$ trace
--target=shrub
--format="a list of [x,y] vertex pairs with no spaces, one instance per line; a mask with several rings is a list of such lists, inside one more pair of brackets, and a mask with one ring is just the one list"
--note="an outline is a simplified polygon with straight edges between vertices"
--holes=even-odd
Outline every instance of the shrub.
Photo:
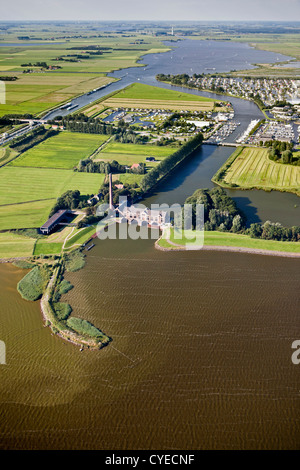
[[66,320],[70,315],[72,311],[72,307],[67,303],[55,302],[53,304],[53,308],[58,319],[61,320]]
[[85,256],[81,251],[77,250],[74,251],[65,255],[65,262],[66,270],[70,272],[74,272],[83,268],[85,264]]
[[59,286],[59,294],[61,295],[65,294],[74,287],[70,282],[64,279],[65,280],[62,280]]
[[48,282],[50,278],[50,271],[44,267],[40,266],[36,266],[28,273],[21,280],[18,284],[17,288],[22,297],[27,300],[35,301],[41,297]]
[[72,317],[67,320],[67,326],[71,328],[71,329],[80,334],[89,336],[93,338],[103,339],[107,338],[102,331],[101,331],[89,322],[80,318]]
[[13,262],[13,265],[19,268],[24,269],[31,269],[36,265],[25,260],[20,260],[18,261]]

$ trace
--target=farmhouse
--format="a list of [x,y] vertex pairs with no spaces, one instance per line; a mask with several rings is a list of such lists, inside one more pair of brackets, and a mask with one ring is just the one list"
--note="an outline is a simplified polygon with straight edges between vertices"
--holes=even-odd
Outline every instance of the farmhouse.
[[59,210],[51,217],[48,220],[40,229],[41,232],[48,235],[62,220],[64,216],[68,213],[68,210]]
[[96,202],[98,202],[103,196],[103,195],[101,192],[97,194],[92,196],[87,202],[89,203],[87,204],[96,204]]
[[131,165],[131,169],[139,169],[140,165],[139,163],[135,163]]

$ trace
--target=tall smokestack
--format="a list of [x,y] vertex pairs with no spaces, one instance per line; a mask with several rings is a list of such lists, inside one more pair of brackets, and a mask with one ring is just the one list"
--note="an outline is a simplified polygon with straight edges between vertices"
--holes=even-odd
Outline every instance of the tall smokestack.
[[113,204],[113,200],[112,183],[112,175],[113,174],[109,173],[109,208],[112,209],[114,208]]

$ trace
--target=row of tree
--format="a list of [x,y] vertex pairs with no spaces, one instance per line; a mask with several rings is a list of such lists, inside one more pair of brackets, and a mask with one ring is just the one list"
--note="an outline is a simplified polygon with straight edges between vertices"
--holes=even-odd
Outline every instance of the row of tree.
[[49,121],[49,123],[63,125],[65,129],[71,132],[86,133],[93,134],[114,135],[114,140],[123,143],[127,143],[142,144],[148,141],[148,136],[141,135],[133,130],[129,125],[122,120],[119,121],[117,127],[111,124],[100,120],[99,118],[89,118],[82,113],[77,114],[64,117],[58,116],[53,120]]
[[256,238],[270,240],[285,241],[300,242],[300,226],[286,227],[283,226],[279,223],[274,223],[267,221],[263,224],[255,223],[250,225],[250,229],[246,229],[245,233],[250,235],[252,238]]
[[63,209],[67,209],[72,210],[86,206],[89,195],[85,196],[81,196],[79,190],[68,190],[59,197],[56,201],[50,212],[49,217],[50,217],[54,214],[59,210]]
[[13,140],[10,144],[10,148],[11,148],[21,153],[29,149],[50,137],[57,135],[58,131],[51,129],[48,130],[43,127],[39,127],[24,136],[21,136]]
[[114,160],[110,162],[106,162],[102,161],[98,162],[88,158],[86,159],[82,159],[79,163],[77,169],[79,172],[96,173],[103,173],[107,174],[112,173],[125,173],[146,174],[146,167],[145,163],[139,163],[139,166],[132,168],[128,168],[124,165],[119,164],[118,162]]
[[201,145],[203,140],[203,135],[200,133],[186,143],[178,150],[160,162],[157,166],[153,168],[145,175],[140,184],[141,187],[144,192],[148,192],[156,185],[158,181],[169,173],[175,166],[181,162],[187,157]]

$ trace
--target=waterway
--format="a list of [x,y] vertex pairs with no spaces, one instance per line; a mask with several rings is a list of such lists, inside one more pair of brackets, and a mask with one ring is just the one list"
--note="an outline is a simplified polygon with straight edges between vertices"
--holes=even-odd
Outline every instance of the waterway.
[[[90,95],[84,95],[73,100],[71,104],[77,104],[79,108],[108,94],[125,87],[132,83],[141,83],[217,99],[232,103],[235,113],[235,120],[241,124],[226,140],[232,142],[245,131],[251,120],[265,117],[254,102],[238,98],[174,86],[159,82],[155,78],[158,73],[205,73],[212,72],[206,69],[213,64],[217,72],[228,72],[233,69],[242,69],[253,68],[253,63],[274,63],[291,59],[291,57],[271,52],[257,50],[246,44],[227,41],[206,41],[184,40],[176,43],[166,41],[165,45],[173,49],[168,52],[144,55],[140,61],[146,66],[123,69],[108,75],[119,80],[110,84],[105,88]],[[173,193],[172,202],[183,203],[186,197],[200,187],[212,187],[211,178],[218,169],[226,160],[233,150],[222,147],[210,147],[204,145],[194,158],[186,165],[176,172],[176,179],[172,178],[159,187],[161,194],[158,200],[169,204],[169,200],[162,200],[166,195],[167,188],[176,189]],[[295,194],[259,191],[242,191],[230,190],[229,193],[248,217],[249,223],[270,220],[291,226],[300,224],[300,210],[299,199]],[[62,110],[56,110],[49,113],[44,119],[51,119],[57,115],[66,115],[72,111]],[[182,184],[177,184],[180,179]]]
[[[83,351],[53,335],[43,326],[39,304],[25,301],[16,293],[16,285],[25,272],[11,265],[0,264],[1,301],[0,338],[6,345],[6,365],[0,365],[0,448],[36,449],[297,449],[300,445],[300,404],[298,367],[291,362],[292,342],[300,337],[299,308],[299,260],[246,254],[211,252],[161,252],[154,249],[153,240],[98,240],[88,255],[85,269],[65,276],[76,287],[62,298],[74,308],[73,315],[89,320],[113,338],[112,344],[100,351]],[[210,177],[231,151],[227,148],[204,145],[185,165],[171,174],[147,202],[181,202],[197,188],[211,186]],[[234,193],[253,220],[274,214],[274,220],[284,216],[284,203],[287,214],[293,202],[285,193],[263,193],[259,191]],[[258,195],[258,204],[254,204],[253,193]],[[267,199],[277,194],[279,199]],[[260,204],[265,194],[267,202]]]

